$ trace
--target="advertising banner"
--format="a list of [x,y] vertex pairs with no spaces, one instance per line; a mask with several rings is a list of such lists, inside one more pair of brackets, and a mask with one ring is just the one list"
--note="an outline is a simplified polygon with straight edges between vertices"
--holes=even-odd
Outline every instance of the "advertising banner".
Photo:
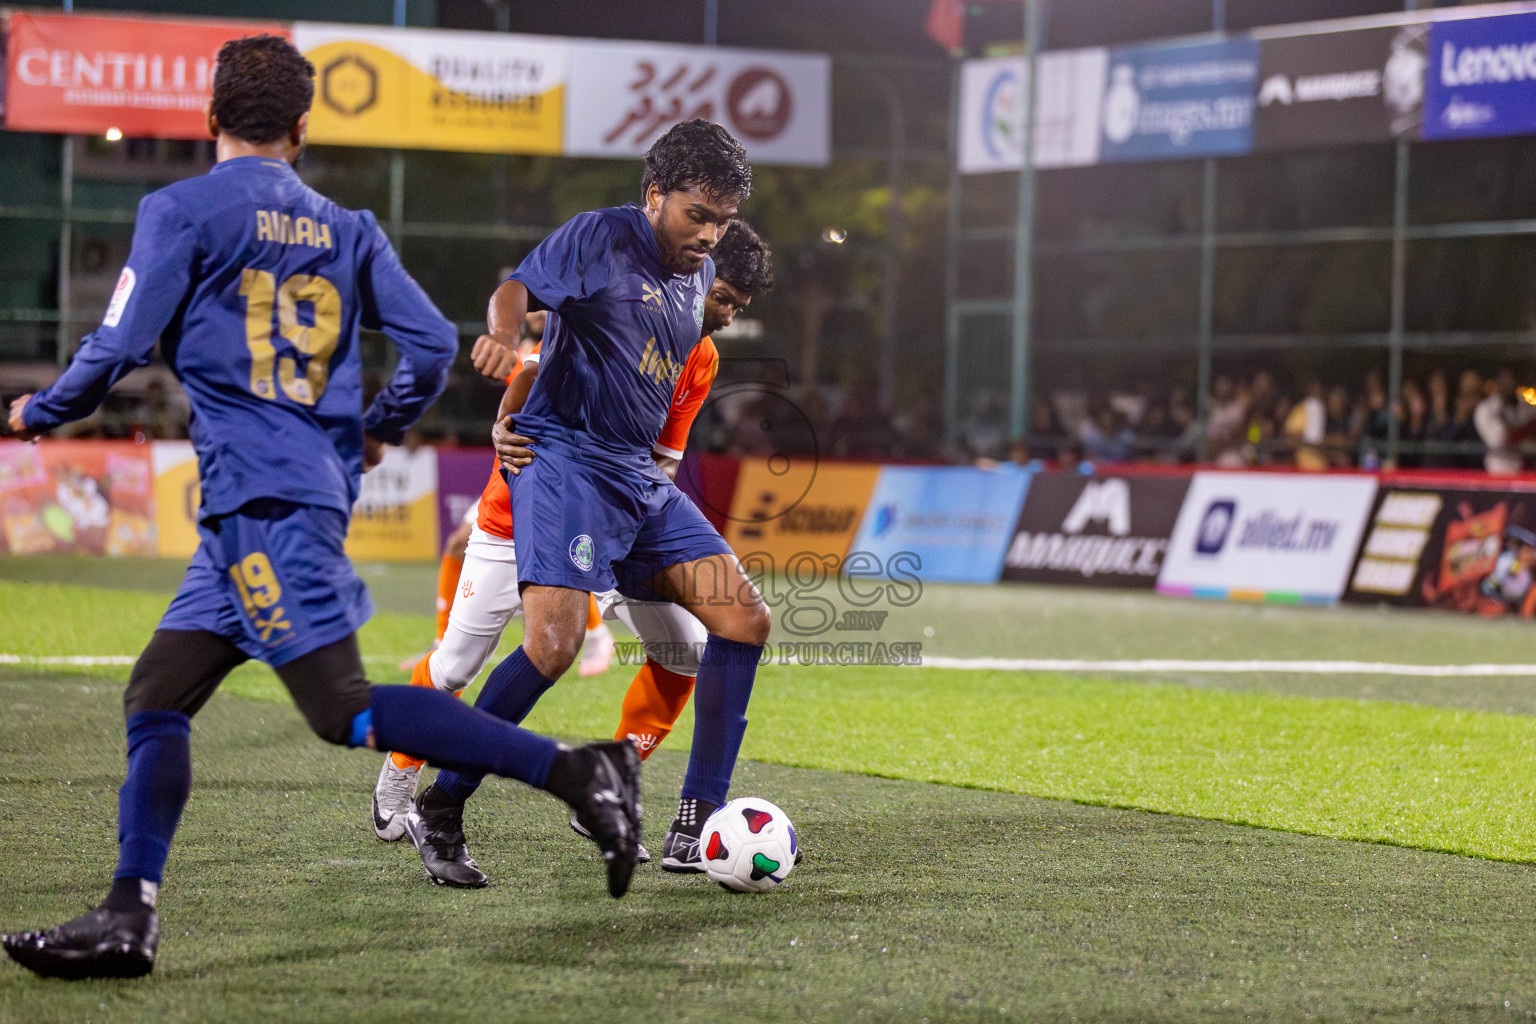
[[313,143],[476,152],[555,154],[561,152],[570,45],[564,40],[500,33],[399,29],[358,25],[297,22],[293,30],[294,43],[316,66],[316,94],[308,133]]
[[154,479],[154,503],[157,538],[157,554],[162,557],[190,558],[200,543],[197,520],[201,499],[197,456],[190,441],[157,441],[150,444]]
[[1353,602],[1427,606],[1484,615],[1516,614],[1526,618],[1536,617],[1536,491],[1470,490],[1392,486],[1382,490],[1345,599]]
[[1124,588],[1154,588],[1189,485],[1188,477],[1087,477],[1077,474],[1038,473],[1030,484],[1013,539],[1004,558],[1003,578],[1008,581],[1089,585]]
[[963,174],[1021,170],[1023,164],[1023,139],[1027,83],[1025,62],[1022,56],[966,60],[961,67],[958,149],[958,169]]
[[1377,479],[1366,476],[1196,472],[1171,537],[1157,589],[1174,595],[1292,603],[1332,604],[1343,594],[1377,489]]
[[751,558],[781,572],[798,554],[834,557],[840,563],[847,556],[850,544],[881,473],[879,466],[816,463],[813,459],[791,460],[755,457],[741,459],[725,538],[743,561]]
[[1473,19],[1434,22],[1429,35],[1429,62],[1422,134],[1429,140],[1517,135],[1536,131],[1536,14],[1516,14]]
[[898,570],[926,582],[995,583],[1000,577],[1004,556],[1031,480],[1028,473],[1009,470],[993,471],[963,467],[883,467],[850,550],[876,557],[888,574]]
[[149,448],[129,442],[59,441],[38,445],[14,441],[0,441],[0,548],[11,554],[154,555],[155,547],[153,475]]
[[495,461],[494,448],[437,448],[437,505],[441,535],[446,538],[461,522],[466,511],[476,506],[487,483]]
[[1221,42],[1131,47],[1110,50],[1102,110],[1102,141],[1100,158],[1105,162],[1246,154],[1252,149],[1252,125],[1258,65],[1258,44],[1250,38]]
[[114,127],[127,136],[191,139],[209,139],[205,108],[211,97],[211,76],[217,51],[227,40],[265,33],[287,36],[287,29],[277,24],[51,14],[17,11],[10,13],[4,125],[11,130],[87,134],[100,134]]
[[359,497],[355,505],[346,547],[347,554],[354,559],[386,561],[435,560],[439,555],[437,488],[437,452],[428,446],[413,450],[386,448],[382,463],[363,476]]
[[[1099,161],[1100,119],[1108,54],[1103,48],[1043,53],[1037,58],[1033,156],[1037,168],[1052,168],[1089,165]],[[1027,84],[1023,57],[971,59],[962,65],[958,165],[962,174],[1020,170],[1023,165],[1023,131]]]
[[1254,148],[1271,149],[1378,142],[1407,137],[1417,138],[1422,116],[1425,85],[1427,24],[1311,34],[1262,40],[1259,51],[1259,86],[1254,121]]
[[830,160],[830,58],[820,55],[645,43],[583,41],[573,44],[566,126],[567,155],[632,158],[641,156],[662,133],[681,121],[702,117],[721,123],[744,145],[753,164],[825,166]]

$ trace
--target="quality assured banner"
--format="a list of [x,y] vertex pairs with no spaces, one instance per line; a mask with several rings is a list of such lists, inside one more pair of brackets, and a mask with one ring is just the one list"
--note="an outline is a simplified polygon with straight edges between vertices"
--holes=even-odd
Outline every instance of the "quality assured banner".
[[996,583],[1000,577],[1004,556],[1030,482],[1030,473],[1007,470],[993,471],[963,467],[883,467],[851,548],[877,561],[886,575],[909,575],[925,582]]
[[573,45],[565,149],[568,156],[641,157],[658,137],[677,122],[703,117],[723,125],[744,145],[753,164],[825,166],[830,160],[830,58],[820,55],[644,43],[582,41]]
[[1429,66],[1422,133],[1425,139],[1438,140],[1523,134],[1536,131],[1536,14],[1518,14],[1474,19],[1434,22],[1429,35]]
[[1433,607],[1488,616],[1511,615],[1536,618],[1536,491],[1450,489],[1396,486],[1385,488],[1376,505],[1370,528],[1345,597],[1347,601]]
[[297,22],[293,29],[294,43],[316,66],[316,97],[310,120],[310,141],[317,143],[477,152],[555,154],[560,152],[570,50],[567,41],[499,33],[399,29],[356,25]]
[[1331,605],[1344,591],[1377,489],[1377,480],[1370,476],[1199,472],[1194,475],[1174,529],[1157,587],[1160,592],[1184,596]]
[[1252,149],[1252,125],[1258,67],[1258,44],[1250,38],[1222,42],[1131,47],[1110,50],[1102,110],[1102,161],[1119,161],[1245,154]]
[[1417,136],[1422,118],[1429,25],[1421,25],[1324,33],[1264,39],[1259,48],[1259,84],[1254,123],[1254,145],[1257,150],[1377,142]]
[[54,441],[38,445],[14,441],[0,441],[0,550],[13,554],[153,555],[155,551],[153,473],[149,448],[128,442]]
[[101,134],[114,127],[127,136],[193,139],[209,139],[205,108],[211,97],[211,80],[217,50],[228,40],[265,33],[288,37],[286,27],[276,24],[50,14],[17,11],[10,14],[4,123],[9,130],[86,134]]
[[1049,473],[1036,475],[1030,484],[1014,537],[1004,558],[1003,579],[1012,581],[1152,589],[1156,582],[1189,485],[1187,477],[1107,477]]

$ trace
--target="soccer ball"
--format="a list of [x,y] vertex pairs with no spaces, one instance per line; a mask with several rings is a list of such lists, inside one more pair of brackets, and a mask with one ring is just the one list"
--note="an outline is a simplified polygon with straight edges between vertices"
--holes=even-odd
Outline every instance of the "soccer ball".
[[701,837],[701,846],[708,876],[729,890],[740,892],[758,892],[770,890],[781,884],[793,868],[797,849],[797,840],[792,823],[778,806],[761,798],[746,797],[731,800],[715,811],[705,822]]

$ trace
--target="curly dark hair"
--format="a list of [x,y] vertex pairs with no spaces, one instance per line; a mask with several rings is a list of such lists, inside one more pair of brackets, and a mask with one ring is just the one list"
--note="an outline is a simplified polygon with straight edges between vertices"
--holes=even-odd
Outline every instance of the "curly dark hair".
[[642,181],[642,195],[654,182],[663,194],[697,187],[716,200],[743,202],[750,196],[752,173],[744,147],[720,125],[704,119],[695,119],[677,124],[661,136],[646,153]]
[[733,221],[711,253],[715,265],[717,278],[753,297],[769,292],[774,284],[773,273],[769,249],[749,223],[738,219]]
[[213,82],[211,112],[221,131],[253,144],[271,143],[288,134],[300,117],[310,109],[315,89],[314,80],[315,68],[288,40],[274,35],[258,35],[228,41],[219,49]]

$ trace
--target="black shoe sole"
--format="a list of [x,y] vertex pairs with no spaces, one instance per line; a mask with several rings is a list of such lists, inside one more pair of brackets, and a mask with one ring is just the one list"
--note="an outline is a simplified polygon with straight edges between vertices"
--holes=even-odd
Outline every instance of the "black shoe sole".
[[477,889],[486,887],[490,881],[488,877],[480,881],[467,883],[454,881],[435,876],[424,868],[424,874],[430,883],[439,887],[448,887],[462,889]]
[[4,950],[15,962],[40,976],[65,980],[81,980],[97,978],[132,979],[148,975],[154,967],[154,959],[129,951],[109,951],[66,954],[58,950],[13,947],[7,944]]
[[706,874],[707,872],[705,868],[701,866],[670,866],[663,861],[660,868],[665,872],[676,874]]

